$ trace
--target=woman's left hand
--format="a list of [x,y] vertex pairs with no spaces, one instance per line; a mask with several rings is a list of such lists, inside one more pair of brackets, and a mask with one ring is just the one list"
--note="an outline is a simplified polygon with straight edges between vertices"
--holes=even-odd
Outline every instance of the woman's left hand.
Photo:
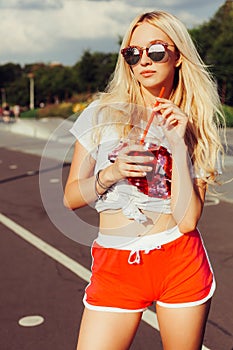
[[181,141],[184,141],[184,137],[188,121],[188,117],[179,107],[169,100],[161,98],[156,98],[159,104],[159,105],[153,108],[153,110],[156,114],[155,113],[155,118],[157,118],[157,123],[162,126],[166,137],[171,146],[174,146]]

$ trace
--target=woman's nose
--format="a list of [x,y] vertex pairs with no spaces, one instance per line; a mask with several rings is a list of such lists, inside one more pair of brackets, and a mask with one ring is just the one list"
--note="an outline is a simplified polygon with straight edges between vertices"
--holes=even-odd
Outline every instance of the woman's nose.
[[147,56],[146,50],[143,50],[143,51],[141,58],[141,62],[140,60],[141,65],[148,65],[152,64],[152,59],[151,61],[150,57]]

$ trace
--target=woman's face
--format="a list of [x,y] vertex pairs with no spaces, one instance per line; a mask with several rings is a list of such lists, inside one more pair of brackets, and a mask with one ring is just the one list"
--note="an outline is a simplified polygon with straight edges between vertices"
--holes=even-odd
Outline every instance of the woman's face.
[[142,22],[134,31],[129,46],[136,46],[144,48],[150,46],[150,43],[156,41],[169,44],[174,46],[168,46],[166,52],[165,58],[160,62],[154,62],[151,58],[146,55],[146,50],[144,50],[140,61],[136,64],[132,66],[132,70],[136,79],[141,84],[142,90],[144,93],[148,92],[153,95],[157,96],[162,86],[165,86],[166,91],[164,97],[168,97],[172,89],[174,79],[175,69],[179,64],[179,56],[175,49],[174,45],[170,38],[161,30],[146,22]]

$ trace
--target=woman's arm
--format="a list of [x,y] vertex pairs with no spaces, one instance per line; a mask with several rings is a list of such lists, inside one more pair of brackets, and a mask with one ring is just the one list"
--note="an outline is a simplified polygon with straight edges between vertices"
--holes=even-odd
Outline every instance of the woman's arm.
[[206,187],[205,182],[200,179],[192,179],[190,172],[190,165],[191,161],[189,157],[187,144],[185,144],[184,137],[188,121],[188,118],[186,114],[180,110],[180,108],[168,100],[158,98],[159,106],[154,109],[155,111],[160,113],[162,117],[162,122],[160,119],[160,123],[168,140],[171,147],[173,161],[172,172],[171,197],[171,207],[173,216],[181,232],[189,232],[196,228],[199,219],[200,219],[204,203]]
[[174,218],[181,232],[189,232],[196,228],[198,222],[201,216],[202,211],[204,203],[206,188],[206,184],[203,180],[199,179],[192,179],[190,172],[190,161],[187,149],[187,147],[184,142],[182,142],[174,148],[172,152],[173,156],[172,181],[171,190],[171,207]]
[[76,140],[73,157],[71,165],[70,170],[66,184],[64,194],[64,204],[67,208],[72,209],[78,208],[86,205],[96,200],[97,196],[95,190],[95,178],[93,173],[94,171],[95,161],[90,155],[84,147]]
[[[75,145],[74,153],[69,174],[65,188],[64,199],[64,204],[67,208],[72,209],[78,208],[86,205],[96,200],[98,196],[104,194],[107,188],[111,187],[115,183],[129,176],[145,176],[145,172],[151,171],[151,166],[143,165],[151,160],[149,156],[128,156],[128,153],[132,150],[143,150],[143,147],[138,145],[133,145],[122,150],[119,154],[115,162],[99,172],[99,181],[96,181],[96,176],[94,176],[95,159],[93,159],[84,147],[77,141]],[[134,165],[135,162],[143,164],[141,165]]]

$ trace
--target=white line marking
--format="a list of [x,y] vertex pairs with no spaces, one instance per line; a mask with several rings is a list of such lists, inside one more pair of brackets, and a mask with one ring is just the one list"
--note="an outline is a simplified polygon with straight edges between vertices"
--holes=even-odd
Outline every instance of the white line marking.
[[148,309],[145,311],[144,312],[142,316],[142,320],[152,327],[159,331],[159,326],[157,317],[156,313]]
[[61,181],[57,178],[52,178],[48,181],[51,183],[58,183]]
[[204,204],[206,206],[218,205],[220,202],[219,198],[211,196],[208,196],[207,195],[206,200]]
[[7,217],[0,213],[0,222],[6,226],[19,236],[41,251],[55,260],[77,275],[84,280],[89,282],[90,276],[91,276],[91,272],[77,262],[70,258],[60,251],[47,243],[30,232]]
[[18,321],[18,324],[23,327],[34,327],[42,324],[43,322],[44,324],[44,318],[42,316],[38,315],[34,315],[32,316],[26,316],[22,318]]
[[19,167],[15,164],[13,164],[9,166],[9,169],[14,170],[18,168]]
[[[10,219],[4,215],[0,213],[0,222],[11,230],[16,234],[41,251],[65,267],[84,280],[88,282],[90,281],[91,272],[83,266],[60,251],[47,243],[32,233]],[[142,320],[152,327],[159,331],[158,321],[157,318],[156,313],[148,309],[143,313]],[[201,350],[211,350],[203,345]]]
[[33,175],[37,174],[35,173],[37,172],[33,170],[29,170],[29,172],[28,170],[26,174],[30,176]]

